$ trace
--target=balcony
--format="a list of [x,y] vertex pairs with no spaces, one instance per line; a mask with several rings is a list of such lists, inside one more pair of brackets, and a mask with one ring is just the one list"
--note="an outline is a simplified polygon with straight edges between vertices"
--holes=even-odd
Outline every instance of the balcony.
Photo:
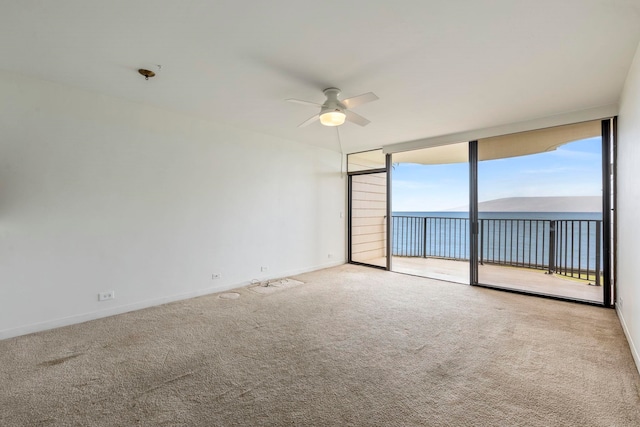
[[[589,219],[485,218],[479,219],[478,230],[479,283],[507,288],[583,300],[602,302],[602,220]],[[465,218],[407,216],[393,216],[393,270],[400,272],[465,283],[469,283],[469,220]]]

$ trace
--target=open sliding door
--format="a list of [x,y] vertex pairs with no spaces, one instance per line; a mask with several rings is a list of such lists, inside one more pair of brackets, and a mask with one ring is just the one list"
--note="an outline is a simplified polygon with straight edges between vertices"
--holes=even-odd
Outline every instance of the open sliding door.
[[380,149],[367,152],[348,155],[349,203],[349,262],[388,269],[387,244],[387,228],[388,194],[386,158]]
[[468,190],[468,142],[433,147],[392,154],[393,170],[393,213],[392,217],[393,241],[391,246],[393,259],[393,271],[408,274],[460,283],[469,284],[469,259],[471,247],[469,237]]

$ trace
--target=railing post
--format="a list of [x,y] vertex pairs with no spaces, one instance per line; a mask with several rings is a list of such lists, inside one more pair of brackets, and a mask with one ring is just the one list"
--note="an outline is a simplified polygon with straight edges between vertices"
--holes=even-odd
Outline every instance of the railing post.
[[550,221],[549,238],[549,253],[548,270],[548,274],[553,274],[555,269],[555,252],[556,246],[555,248],[556,224],[558,222],[554,221]]
[[423,220],[423,257],[426,258],[427,256],[427,234],[428,236],[427,227],[427,217],[424,217]]
[[484,235],[484,225],[483,221],[479,219],[478,222],[480,227],[479,234],[479,244],[480,248],[479,249],[479,264],[481,265],[485,264],[483,263],[484,257],[484,249],[483,245]]
[[600,274],[601,274],[600,268],[601,258],[601,221],[596,221],[596,246],[595,275],[596,273],[595,282],[596,286],[600,286],[601,282]]

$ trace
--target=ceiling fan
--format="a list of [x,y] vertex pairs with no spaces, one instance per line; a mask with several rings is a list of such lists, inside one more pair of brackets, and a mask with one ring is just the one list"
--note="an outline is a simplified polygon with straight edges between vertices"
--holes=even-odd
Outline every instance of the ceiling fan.
[[331,87],[323,91],[326,97],[326,101],[322,104],[295,99],[288,99],[285,101],[316,107],[320,107],[320,112],[302,123],[297,127],[304,127],[318,120],[325,126],[340,126],[347,120],[361,126],[365,126],[371,122],[363,117],[349,110],[362,104],[374,101],[380,99],[374,93],[370,92],[357,96],[341,100],[337,99],[341,89]]

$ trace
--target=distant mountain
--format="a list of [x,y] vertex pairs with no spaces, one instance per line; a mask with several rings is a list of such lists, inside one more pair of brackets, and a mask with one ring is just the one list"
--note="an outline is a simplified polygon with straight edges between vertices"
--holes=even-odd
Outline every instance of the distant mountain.
[[[492,212],[600,212],[602,208],[602,199],[598,196],[576,196],[574,197],[518,197],[504,198],[486,201],[478,204],[479,211]],[[463,206],[447,210],[450,211],[464,211],[468,210],[468,206]]]

